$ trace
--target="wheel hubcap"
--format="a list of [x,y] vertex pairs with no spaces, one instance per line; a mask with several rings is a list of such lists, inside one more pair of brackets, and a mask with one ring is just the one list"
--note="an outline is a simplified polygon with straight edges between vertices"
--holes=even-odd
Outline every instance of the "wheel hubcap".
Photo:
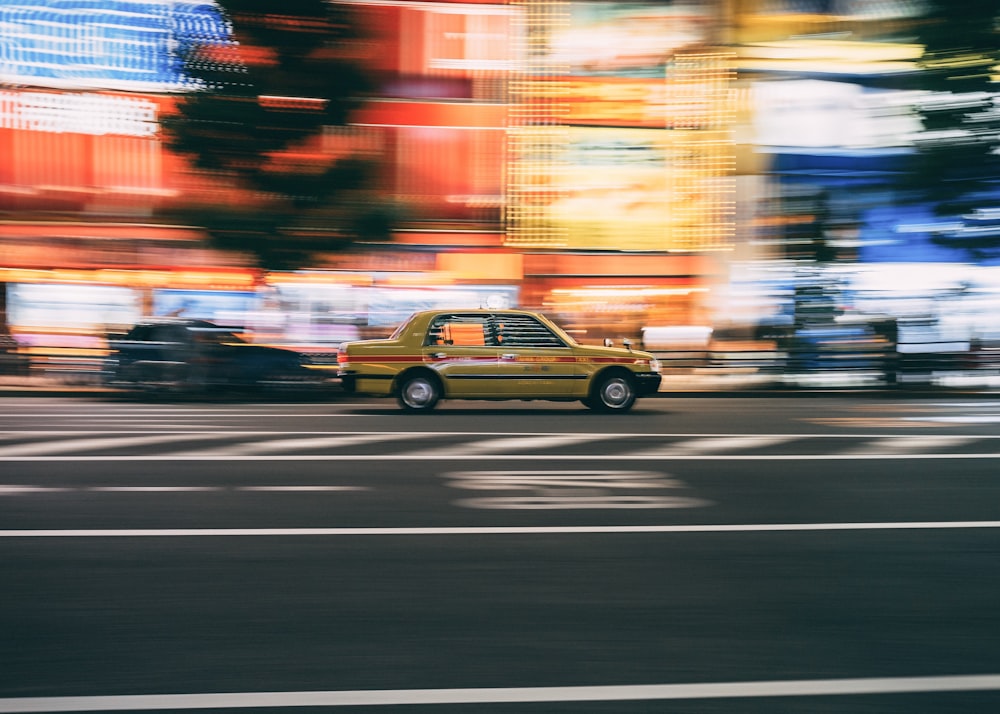
[[618,406],[625,403],[628,399],[631,392],[626,384],[620,380],[614,380],[606,385],[603,390],[604,400],[609,406]]
[[424,382],[412,382],[406,386],[406,399],[407,403],[413,406],[424,406],[429,402],[432,396],[432,391],[429,385]]

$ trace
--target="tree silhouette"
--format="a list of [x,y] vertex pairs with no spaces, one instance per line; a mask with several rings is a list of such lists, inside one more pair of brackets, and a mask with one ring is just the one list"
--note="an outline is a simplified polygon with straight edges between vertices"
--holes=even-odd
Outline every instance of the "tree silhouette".
[[346,125],[353,110],[372,92],[373,80],[351,52],[363,38],[346,5],[319,0],[217,0],[221,18],[231,29],[231,38],[196,37],[181,48],[185,71],[193,90],[178,101],[178,112],[162,120],[168,146],[191,159],[192,165],[225,183],[245,190],[246,204],[189,206],[181,210],[184,219],[202,225],[218,248],[251,253],[261,267],[280,270],[304,266],[314,252],[334,250],[357,238],[385,239],[391,227],[390,207],[372,199],[371,186],[376,165],[369,156],[333,156],[319,147],[325,127]]
[[957,214],[982,204],[984,195],[996,190],[1000,171],[1000,94],[995,77],[1000,74],[1000,27],[1000,7],[995,0],[931,0],[927,14],[918,27],[917,42],[925,46],[917,87],[934,93],[925,96],[917,107],[923,123],[923,130],[916,138],[916,154],[913,168],[903,177],[902,188],[918,201],[931,203],[938,214]]

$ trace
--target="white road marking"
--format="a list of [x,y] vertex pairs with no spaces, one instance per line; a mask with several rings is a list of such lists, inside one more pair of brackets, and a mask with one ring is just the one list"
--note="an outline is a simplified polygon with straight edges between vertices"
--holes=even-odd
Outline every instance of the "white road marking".
[[[80,438],[59,441],[0,445],[0,461],[279,461],[335,460],[378,461],[462,460],[485,454],[495,461],[535,460],[540,461],[575,459],[594,461],[776,461],[912,459],[1000,459],[1000,451],[985,453],[912,453],[915,444],[922,450],[936,444],[954,445],[965,439],[992,444],[1000,435],[925,435],[918,437],[908,434],[721,434],[591,433],[510,433],[499,439],[495,432],[337,432],[323,431],[289,432],[202,430],[148,432],[120,431],[113,437],[106,432],[26,431],[0,433],[4,439],[11,434],[37,436],[70,434]],[[269,449],[288,449],[345,445],[382,441],[389,442],[424,438],[428,436],[473,439],[486,436],[493,438],[430,449],[398,453],[358,454],[260,453]],[[509,449],[543,448],[590,441],[627,438],[647,440],[654,445],[658,439],[685,439],[683,443],[613,454],[531,454],[509,453]],[[744,447],[753,448],[803,439],[826,439],[836,451],[845,441],[853,446],[862,441],[881,441],[884,450],[861,448],[831,453],[777,454],[703,453],[719,449],[730,451]],[[94,454],[58,455],[78,449],[82,451],[192,439],[206,440],[214,438],[241,438],[243,442],[191,451],[149,454]],[[257,439],[283,433],[287,438],[270,441]]]
[[514,450],[537,449],[547,448],[609,439],[611,435],[603,434],[563,434],[510,435],[494,439],[478,441],[432,449],[412,451],[403,455],[416,455],[422,457],[444,455],[451,455],[461,453],[468,455],[491,455]]
[[224,490],[220,487],[196,486],[95,486],[80,490],[96,492],[137,492],[141,493],[148,492],[152,493],[169,492],[210,492]]
[[[227,487],[201,486],[160,486],[156,485],[134,486],[49,487],[11,484],[0,484],[0,496],[10,496],[64,492],[133,493],[211,492],[228,491]],[[309,492],[334,492],[371,490],[366,487],[354,486],[298,485],[272,485],[270,486],[248,486],[236,487],[231,490],[247,492],[288,492],[292,493]]]
[[447,480],[446,485],[460,489],[493,491],[535,489],[638,489],[679,488],[685,485],[681,481],[659,472],[619,470],[529,470],[512,472],[508,470],[479,470],[444,473],[440,475]]
[[995,423],[1000,423],[1000,415],[967,415],[965,416],[949,416],[907,417],[902,417],[900,421],[912,422],[951,423],[972,424]]
[[[185,419],[217,421],[222,418],[247,419],[309,418],[313,419],[342,418],[358,419],[366,417],[381,418],[385,415],[378,414],[352,413],[330,413],[324,412],[300,413],[264,412],[249,411],[244,413],[221,410],[188,410],[164,411],[146,410],[133,412],[124,412],[116,414],[103,412],[98,417],[103,421],[115,421],[120,420],[133,421],[146,418],[167,419],[174,417],[180,417]],[[81,417],[90,417],[88,413],[25,413],[17,415],[16,421],[20,423],[29,418],[50,421],[61,419],[75,420]],[[0,416],[0,423],[11,418],[8,416]]]
[[20,444],[0,447],[0,455],[7,457],[42,455],[54,453],[80,451],[91,451],[101,449],[128,446],[157,444],[183,440],[212,438],[214,436],[194,433],[174,433],[153,435],[76,439],[36,442],[28,444]]
[[[494,431],[442,431],[424,432],[402,431],[360,431],[300,430],[284,431],[232,429],[205,429],[197,426],[194,430],[180,430],[172,426],[155,431],[130,429],[116,430],[109,433],[117,435],[140,434],[201,434],[223,436],[264,436],[282,434],[301,436],[339,436],[370,435],[384,437],[401,438],[416,434],[423,436],[450,437],[570,437],[585,440],[600,440],[634,438],[658,439],[663,438],[684,439],[751,439],[766,438],[790,441],[798,439],[852,440],[863,439],[912,439],[912,434],[884,432],[829,434],[831,433],[780,433],[770,434],[748,433],[736,434],[732,433],[676,432],[623,432],[619,433],[597,432],[506,432],[501,435]],[[60,436],[110,435],[107,430],[39,430],[0,430],[1,435]],[[984,440],[1000,440],[1000,434],[975,434],[974,438]]]
[[[628,453],[612,454],[489,454],[489,459],[494,462],[527,461],[580,461],[621,463],[631,461],[828,461],[972,459],[1000,459],[1000,452],[982,453],[897,453],[871,453],[777,454],[675,454],[671,453],[637,454]],[[457,453],[351,454],[221,454],[208,452],[203,454],[96,455],[55,456],[39,455],[12,456],[0,455],[0,462],[32,461],[41,462],[103,462],[218,461],[226,462],[249,461],[466,461],[477,458],[475,453]]]
[[974,402],[941,402],[925,405],[928,406],[951,408],[959,408],[963,409],[974,408],[981,408],[985,407],[990,408],[1000,408],[1000,402],[996,401],[978,401]]
[[306,438],[297,438],[270,440],[251,443],[242,443],[226,447],[214,448],[210,447],[200,450],[188,450],[182,453],[186,455],[209,454],[228,455],[232,454],[273,452],[315,448],[341,447],[361,444],[408,439],[425,438],[429,434],[414,432],[405,434],[354,434],[317,436]]
[[245,537],[394,536],[509,535],[532,534],[539,535],[562,534],[714,533],[910,530],[971,529],[1000,529],[1000,521],[943,521],[939,522],[878,522],[747,524],[568,526],[424,527],[232,528],[90,529],[22,529],[0,530],[0,538],[84,538],[91,537],[114,538],[164,537]]
[[758,448],[783,443],[790,441],[789,437],[764,435],[757,436],[744,435],[740,436],[720,437],[701,437],[693,440],[661,445],[651,449],[635,452],[636,455],[666,455],[698,453]]
[[241,487],[237,489],[241,491],[260,492],[327,492],[350,491],[366,491],[371,489],[366,487],[354,486],[329,486],[307,485],[299,486],[287,485],[285,486],[255,486]]
[[861,454],[870,453],[879,453],[883,451],[894,452],[917,452],[937,448],[946,448],[958,446],[975,441],[977,437],[957,436],[942,436],[927,435],[923,436],[903,436],[893,439],[881,439],[871,440],[853,449],[849,453]]
[[332,432],[327,430],[319,431],[250,431],[242,429],[207,429],[200,426],[170,425],[169,428],[150,429],[84,430],[0,430],[0,438],[7,439],[26,436],[37,437],[90,436],[94,438],[112,435],[157,435],[225,437],[256,437],[281,435],[285,434],[303,436],[375,435],[401,438],[410,434],[430,435],[438,432]]
[[7,495],[19,495],[43,493],[50,493],[70,491],[76,489],[72,489],[57,487],[45,487],[25,485],[0,485],[0,496]]
[[521,491],[517,495],[493,496],[460,499],[453,503],[458,506],[481,509],[519,510],[645,509],[690,508],[711,505],[709,501],[689,497],[621,494],[615,491],[623,489],[674,489],[687,487],[682,481],[658,472],[607,470],[517,470],[454,472],[442,474],[450,487],[467,490],[500,492]]
[[35,712],[186,710],[194,709],[370,706],[398,706],[551,702],[580,702],[819,696],[868,695],[909,693],[990,691],[1000,690],[1000,674],[980,674],[976,675],[719,682],[712,683],[541,687],[314,691],[256,692],[21,698],[0,699],[0,713],[9,714]]
[[501,510],[574,510],[673,509],[706,507],[713,504],[709,501],[692,497],[639,495],[554,495],[533,495],[502,497],[486,497],[455,500],[454,505],[466,508]]

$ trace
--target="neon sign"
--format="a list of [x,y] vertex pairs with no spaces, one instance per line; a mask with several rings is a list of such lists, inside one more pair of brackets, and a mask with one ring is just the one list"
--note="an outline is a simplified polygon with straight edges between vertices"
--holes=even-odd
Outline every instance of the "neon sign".
[[226,42],[231,34],[217,7],[210,2],[181,2],[174,0],[48,0],[25,1],[5,0],[0,5],[0,83],[57,88],[91,88],[154,92],[182,90],[190,86],[190,80],[184,75],[182,61],[183,51],[195,41]]

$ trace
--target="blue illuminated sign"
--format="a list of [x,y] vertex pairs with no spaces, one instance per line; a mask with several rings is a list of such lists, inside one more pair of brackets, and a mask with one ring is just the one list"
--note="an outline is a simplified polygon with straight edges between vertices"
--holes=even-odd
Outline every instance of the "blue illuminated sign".
[[182,57],[184,51],[193,41],[226,42],[229,36],[228,26],[217,7],[210,2],[185,2],[170,0],[39,0],[31,2],[4,0],[0,5],[0,83],[59,88],[96,88],[154,92],[182,90],[191,84],[183,72]]

